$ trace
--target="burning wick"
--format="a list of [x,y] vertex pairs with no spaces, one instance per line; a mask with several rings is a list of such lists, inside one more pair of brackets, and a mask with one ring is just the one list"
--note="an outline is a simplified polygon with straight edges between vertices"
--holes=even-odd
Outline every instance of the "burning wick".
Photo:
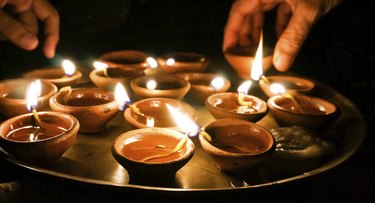
[[117,83],[116,87],[115,88],[115,100],[117,101],[119,110],[123,111],[126,107],[128,107],[132,109],[134,113],[135,113],[140,116],[149,118],[149,117],[142,113],[136,105],[132,104],[124,87],[121,83]]
[[[180,129],[185,132],[185,133],[181,139],[175,147],[175,148],[167,153],[163,154],[158,154],[147,157],[146,157],[140,161],[144,162],[152,159],[166,157],[180,151],[185,145],[188,139],[188,135],[195,135],[199,132],[199,128],[191,118],[177,110],[169,104],[166,104],[166,105],[168,109],[171,113],[173,118],[177,121],[178,121],[177,124]],[[154,147],[159,148],[165,148],[165,146],[161,145],[157,145]]]
[[225,83],[225,80],[223,78],[219,77],[218,77],[216,78],[215,78],[211,81],[210,86],[215,90],[217,90],[223,87]]
[[271,84],[270,87],[271,92],[275,94],[279,94],[291,100],[297,109],[300,113],[304,113],[303,109],[301,107],[297,101],[294,97],[294,96],[286,92],[285,88],[280,84],[278,83],[273,83],[275,84]]
[[252,84],[252,82],[253,81],[249,80],[247,81],[246,81],[239,86],[237,92],[238,90],[238,100],[237,98],[238,103],[242,106],[252,106],[253,104],[253,102],[251,101],[247,101],[249,102],[244,101],[245,96],[246,96],[248,91],[250,88]]
[[167,65],[170,66],[174,65],[175,64],[175,60],[172,58],[168,58],[166,62]]
[[41,93],[41,84],[39,80],[36,81],[31,83],[28,89],[26,97],[27,99],[27,109],[31,110],[36,124],[36,130],[31,134],[30,135],[30,141],[32,141],[37,140],[40,130],[42,127],[42,122],[38,114],[36,109],[38,101],[38,97]]
[[157,68],[158,67],[158,63],[155,58],[151,57],[148,57],[146,60],[150,67],[153,68]]
[[251,72],[251,78],[256,81],[259,81],[261,78],[266,84],[270,84],[270,81],[264,76],[263,71],[263,66],[262,62],[263,54],[263,33],[261,33],[259,44],[257,50],[255,57],[255,59],[252,65]]
[[98,70],[102,70],[104,75],[104,76],[109,77],[107,69],[108,67],[109,66],[105,63],[96,61],[94,62],[93,63],[94,68]]
[[65,73],[65,76],[69,77],[73,75],[75,71],[76,68],[73,62],[69,60],[66,59],[61,62],[63,63],[61,63]]

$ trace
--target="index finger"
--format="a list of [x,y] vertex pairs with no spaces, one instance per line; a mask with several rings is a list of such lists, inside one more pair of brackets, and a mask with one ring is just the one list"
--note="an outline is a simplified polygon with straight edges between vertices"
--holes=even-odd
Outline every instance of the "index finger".
[[60,21],[58,12],[57,11],[48,1],[44,0],[35,0],[33,4],[33,9],[37,18],[41,20],[44,24],[44,30],[45,36],[44,47],[43,49],[46,56],[46,57],[50,58],[54,57],[57,44],[59,40],[59,25]]

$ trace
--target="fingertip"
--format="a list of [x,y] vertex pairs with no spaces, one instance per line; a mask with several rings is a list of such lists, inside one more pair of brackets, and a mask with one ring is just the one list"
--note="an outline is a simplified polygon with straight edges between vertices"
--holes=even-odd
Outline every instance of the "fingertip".
[[277,54],[275,54],[274,61],[274,65],[277,70],[283,72],[287,71],[291,66],[294,60],[293,58],[287,55],[283,55],[279,53]]
[[20,41],[19,46],[24,49],[27,50],[31,50],[35,49],[38,45],[39,41],[38,41],[37,37],[31,34],[26,34],[28,35],[23,36]]

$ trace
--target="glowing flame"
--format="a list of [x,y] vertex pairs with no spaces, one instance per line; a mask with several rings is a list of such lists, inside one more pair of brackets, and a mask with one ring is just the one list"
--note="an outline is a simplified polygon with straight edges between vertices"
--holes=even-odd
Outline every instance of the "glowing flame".
[[105,63],[97,61],[96,61],[94,62],[93,63],[93,67],[98,70],[102,70],[108,68],[108,65]]
[[69,76],[73,75],[75,71],[76,68],[73,62],[69,60],[66,60],[66,59],[62,61],[62,66],[64,70],[66,75]]
[[214,78],[211,82],[210,85],[213,89],[217,90],[223,87],[225,83],[225,80],[223,78],[219,77],[216,77],[218,78]]
[[156,88],[157,84],[155,80],[151,80],[149,81],[148,81],[146,85],[147,89],[152,90],[154,90]]
[[26,100],[27,109],[30,111],[37,108],[38,98],[38,94],[40,94],[41,90],[41,85],[36,84],[39,82],[32,82],[29,86],[27,91]]
[[118,107],[121,111],[124,110],[126,103],[130,103],[130,100],[126,91],[124,87],[121,83],[117,83],[115,90],[115,99],[117,102],[118,103]]
[[168,60],[167,58],[166,64],[169,66],[171,66],[175,64],[175,60],[173,58],[169,58]]
[[154,127],[155,123],[154,118],[152,117],[147,117],[146,120],[146,126],[149,127]]
[[158,66],[158,64],[155,58],[151,57],[148,57],[146,60],[148,64],[149,64],[151,68],[157,68]]
[[260,39],[257,51],[255,57],[255,59],[252,65],[251,70],[251,78],[254,80],[258,81],[263,74],[262,60],[263,56],[263,34],[261,33]]
[[36,80],[35,83],[35,87],[37,91],[37,96],[40,97],[42,93],[41,90],[42,85],[41,87],[41,81],[40,80]]
[[196,135],[200,130],[199,126],[197,126],[195,122],[188,116],[177,110],[169,104],[166,104],[167,107],[171,113],[173,118],[176,122],[178,126],[183,132],[188,133],[192,136]]
[[246,95],[248,92],[252,84],[252,81],[250,80],[248,80],[244,82],[238,87],[238,90],[237,88],[238,93],[241,93]]
[[270,91],[274,94],[285,94],[286,92],[286,90],[283,85],[282,85],[278,83],[273,83],[275,84],[271,84],[270,87]]

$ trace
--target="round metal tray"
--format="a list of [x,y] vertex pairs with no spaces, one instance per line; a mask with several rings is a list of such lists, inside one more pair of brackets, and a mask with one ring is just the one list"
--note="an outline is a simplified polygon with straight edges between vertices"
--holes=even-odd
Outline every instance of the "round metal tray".
[[[267,167],[261,165],[241,176],[234,176],[220,171],[213,165],[212,160],[202,149],[200,145],[197,137],[192,139],[196,147],[196,151],[192,159],[181,169],[176,174],[175,180],[163,183],[153,183],[152,181],[145,183],[137,183],[129,182],[129,176],[126,170],[120,165],[116,161],[112,156],[111,151],[112,144],[116,136],[133,129],[124,119],[123,112],[119,112],[116,116],[107,126],[106,131],[95,134],[79,134],[74,144],[54,166],[50,167],[41,167],[29,164],[19,160],[13,157],[0,148],[0,157],[27,169],[44,174],[86,183],[117,187],[125,189],[130,188],[144,190],[175,191],[194,191],[217,190],[247,189],[271,186],[301,179],[316,175],[331,169],[340,164],[353,155],[360,146],[365,136],[365,123],[361,114],[353,103],[336,91],[318,82],[314,91],[314,95],[327,99],[337,105],[341,110],[341,116],[334,126],[322,133],[333,135],[335,138],[334,143],[338,149],[335,155],[326,160],[315,169],[296,175],[283,175],[267,169]],[[214,119],[203,106],[193,106],[199,114],[197,123],[201,125]],[[267,128],[278,127],[271,114],[269,114],[257,123]]]

